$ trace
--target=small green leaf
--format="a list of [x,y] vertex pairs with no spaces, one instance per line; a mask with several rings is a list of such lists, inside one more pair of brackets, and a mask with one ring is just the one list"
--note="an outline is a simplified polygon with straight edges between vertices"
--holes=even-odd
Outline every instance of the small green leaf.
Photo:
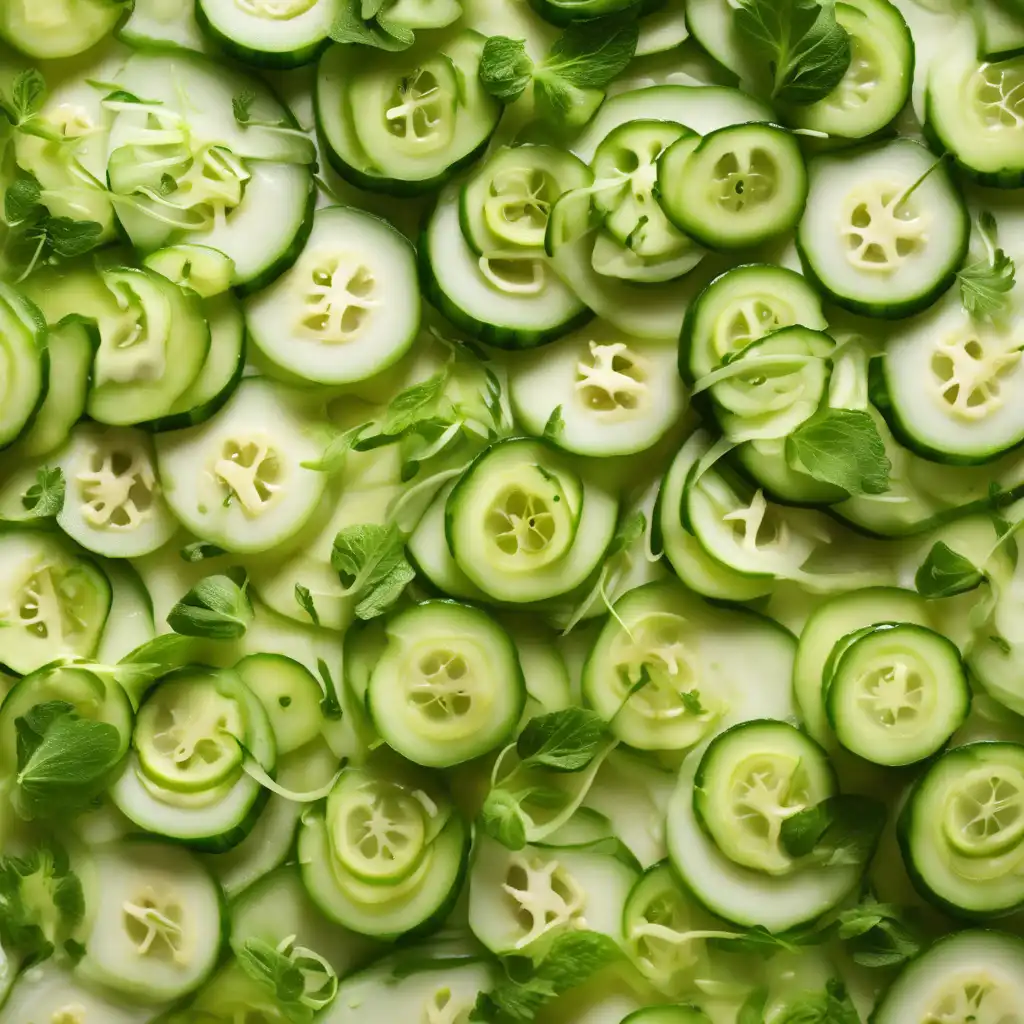
[[828,409],[803,422],[786,440],[786,454],[788,459],[817,480],[837,486],[854,495],[865,494],[875,495],[884,493],[890,488],[889,477],[892,467],[876,425],[868,413],[860,410]]
[[510,850],[519,850],[524,848],[527,842],[525,822],[515,795],[499,788],[489,792],[480,813],[480,823],[485,833]]
[[36,482],[27,489],[21,499],[24,509],[31,514],[31,518],[50,518],[56,516],[63,508],[66,487],[63,472],[59,467],[42,466],[37,470]]
[[191,589],[171,610],[167,617],[167,622],[176,633],[186,636],[223,640],[237,639],[244,635],[253,618],[252,607],[247,594],[247,581],[243,580],[241,585],[229,576],[219,574],[204,578]]
[[240,125],[247,125],[251,119],[251,109],[257,98],[256,92],[247,89],[232,98],[232,110],[235,121]]
[[531,718],[517,740],[516,747],[523,768],[542,767],[559,772],[573,772],[581,770],[591,763],[607,739],[605,721],[595,712],[577,706]]
[[702,703],[700,693],[697,689],[680,692],[680,698],[687,713],[696,716],[703,715],[707,713]]
[[339,574],[349,594],[359,599],[355,609],[356,617],[365,620],[373,618],[390,608],[416,575],[405,556],[404,539],[395,526],[387,527],[375,524],[347,527],[336,535],[332,551],[332,565]]
[[157,191],[159,195],[165,197],[174,193],[180,188],[178,182],[171,174],[164,173],[161,177]]
[[324,696],[320,704],[320,710],[324,717],[330,720],[338,720],[342,718],[343,711],[329,666],[323,658],[318,658],[317,667],[323,684]]
[[301,463],[302,468],[330,474],[338,473],[345,465],[348,454],[365,431],[369,428],[370,424],[364,423],[333,437],[327,445],[321,457],[317,460]]
[[25,222],[41,210],[41,187],[37,179],[30,175],[23,175],[16,178],[7,189],[4,196],[4,217],[8,226],[14,226]]
[[603,89],[628,67],[635,54],[640,30],[634,20],[595,19],[575,23],[569,26],[556,42],[538,71],[538,77],[555,77],[578,89]]
[[491,36],[485,42],[479,66],[479,77],[486,91],[503,103],[511,103],[520,97],[530,83],[534,70],[533,62],[526,53],[525,40],[499,36]]
[[17,73],[12,84],[11,104],[16,124],[21,125],[38,114],[46,100],[47,90],[45,79],[37,68],[30,68]]
[[985,574],[966,557],[954,551],[942,541],[934,543],[925,560],[915,574],[915,587],[923,597],[931,599],[943,598],[965,593],[978,587],[985,580]]
[[797,858],[808,857],[825,866],[863,866],[873,856],[886,821],[885,806],[873,799],[853,794],[843,794],[829,798],[794,815],[783,822],[781,830],[781,845],[790,856]]
[[644,536],[647,526],[646,514],[642,510],[638,510],[621,522],[605,554],[606,560],[627,551]]
[[563,416],[563,407],[559,405],[554,408],[545,425],[543,432],[543,438],[551,440],[556,440],[564,430],[565,426],[565,422]]
[[341,0],[336,18],[330,29],[329,35],[335,42],[362,45],[387,51],[396,52],[407,50],[414,40],[413,34],[389,22],[386,30],[379,22],[379,15],[371,20],[362,18],[363,0]]
[[837,937],[848,944],[848,951],[855,962],[870,968],[892,967],[897,966],[916,956],[922,950],[922,942],[909,927],[901,910],[894,905],[881,903],[870,892],[856,907],[841,912],[837,921]]
[[312,595],[308,588],[300,584],[296,584],[294,590],[295,599],[298,604],[308,615],[315,625],[320,626],[320,621],[319,615],[316,609]]
[[1015,286],[1015,263],[997,244],[997,227],[995,219],[989,211],[980,213],[977,224],[979,236],[986,250],[986,257],[962,268],[957,274],[963,308],[971,316],[980,320],[990,320],[1007,311],[1009,304],[1009,294]]
[[45,223],[45,228],[53,253],[59,257],[72,258],[85,254],[100,245],[103,229],[99,222],[76,220],[65,217],[48,217]]

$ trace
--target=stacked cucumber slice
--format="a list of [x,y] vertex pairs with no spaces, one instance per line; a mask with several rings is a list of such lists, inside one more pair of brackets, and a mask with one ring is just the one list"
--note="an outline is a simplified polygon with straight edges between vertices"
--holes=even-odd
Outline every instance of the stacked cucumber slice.
[[1024,248],[1024,0],[0,0],[0,1024],[1023,1024],[1024,955],[1024,306],[1015,276]]

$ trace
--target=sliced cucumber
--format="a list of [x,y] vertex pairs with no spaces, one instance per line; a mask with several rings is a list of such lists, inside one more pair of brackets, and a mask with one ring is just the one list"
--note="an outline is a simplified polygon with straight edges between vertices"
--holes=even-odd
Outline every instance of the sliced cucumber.
[[555,275],[543,254],[526,248],[501,250],[496,256],[478,256],[466,240],[460,224],[460,193],[456,184],[443,190],[422,234],[419,249],[420,273],[425,297],[451,321],[482,341],[503,348],[515,349],[539,346],[568,332],[592,315],[574,293]]
[[95,652],[110,608],[111,592],[109,583],[101,570],[57,536],[36,531],[9,530],[0,535],[0,622],[5,623],[0,638],[0,662],[16,673],[26,674],[60,657],[89,657]]
[[292,0],[284,5],[266,0],[247,0],[243,4],[230,0],[197,0],[195,7],[196,20],[200,27],[219,47],[239,60],[256,66],[270,68],[294,68],[314,61],[329,41],[329,32],[338,15],[338,0]]
[[131,558],[157,550],[173,536],[179,527],[160,493],[151,441],[143,432],[129,428],[82,424],[73,430],[67,447],[61,453],[59,463],[64,475],[66,488],[63,506],[57,517],[58,524],[71,538],[90,551],[112,558]]
[[979,742],[952,749],[939,758],[916,783],[899,817],[898,834],[904,863],[916,888],[925,898],[957,916],[983,918],[1004,915],[1024,904],[1024,779],[1024,745],[1004,742]]
[[835,795],[837,788],[835,773],[824,750],[796,727],[784,722],[761,719],[742,723],[719,735],[705,748],[695,775],[693,795],[695,816],[718,848],[732,863],[774,876],[789,875],[800,865],[783,847],[780,830],[787,819]]
[[128,18],[116,31],[117,38],[132,47],[173,47],[202,52],[206,46],[206,42],[196,22],[194,14],[195,0],[135,0],[134,6]]
[[517,357],[509,369],[509,395],[517,419],[532,435],[544,435],[546,426],[558,409],[560,426],[548,435],[558,447],[578,455],[604,457],[637,453],[655,445],[681,417],[686,407],[686,393],[676,374],[674,346],[631,339],[607,323],[596,322],[540,351]]
[[246,324],[251,340],[274,365],[314,383],[337,384],[363,380],[384,370],[404,355],[415,339],[420,324],[420,304],[414,252],[406,239],[385,221],[350,207],[333,207],[318,211],[305,249],[295,266],[269,287],[247,299]]
[[566,459],[543,441],[515,438],[495,443],[473,462],[447,498],[445,527],[449,546],[461,571],[495,600],[513,603],[537,601],[567,593],[582,583],[595,569],[614,534],[619,502],[588,472],[580,476]]
[[855,313],[890,319],[906,317],[928,307],[949,288],[968,248],[969,224],[966,209],[954,182],[929,150],[909,139],[900,139],[846,154],[817,156],[810,164],[810,191],[797,239],[804,268],[831,300]]
[[234,277],[234,261],[223,253],[206,246],[194,244],[179,244],[157,250],[144,259],[144,266],[166,277],[180,287],[189,287],[203,298],[210,298],[221,294],[230,288]]
[[857,884],[862,868],[851,866],[805,866],[791,874],[774,876],[737,865],[723,855],[701,828],[693,809],[694,781],[700,758],[698,751],[690,755],[682,766],[678,786],[669,806],[667,828],[668,845],[672,862],[686,886],[705,907],[722,918],[748,928],[760,927],[777,934],[813,921],[840,903]]
[[323,446],[314,439],[296,396],[262,379],[252,378],[242,383],[217,418],[188,430],[159,434],[156,439],[158,467],[165,497],[173,512],[192,532],[228,550],[254,552],[277,547],[292,537],[313,514],[326,486],[325,474],[303,467],[303,463],[319,460]]
[[[771,620],[749,612],[707,606],[677,582],[658,582],[634,589],[615,603],[616,616],[607,620],[584,666],[582,684],[584,698],[609,724],[612,733],[629,746],[651,750],[683,750],[732,725],[757,718],[788,719],[793,713],[791,679],[795,642],[790,634]],[[755,681],[745,667],[754,660],[760,666]],[[651,680],[636,692],[631,692],[646,679]]]
[[8,0],[0,11],[0,35],[11,45],[31,57],[42,59],[53,59],[73,56],[88,50],[110,33],[123,13],[119,6],[103,0]]
[[[155,636],[152,601],[139,575],[128,562],[107,562],[103,565],[112,589],[112,599],[111,608],[96,655],[97,663],[104,665],[113,665]],[[122,683],[133,704],[137,706],[141,688]]]
[[278,654],[250,654],[236,664],[235,669],[245,685],[256,694],[263,706],[272,725],[278,754],[283,756],[300,749],[318,736],[322,727],[320,704],[323,698],[321,686],[305,667],[291,658]]
[[386,645],[369,678],[366,702],[377,731],[394,750],[415,763],[432,767],[445,767],[473,759],[501,746],[512,734],[522,713],[525,691],[522,672],[513,642],[506,632],[483,611],[453,602],[431,601],[397,615],[386,626]]
[[104,847],[94,852],[95,890],[90,886],[89,918],[92,923],[85,941],[87,953],[75,969],[85,979],[114,989],[138,1001],[157,1004],[176,999],[197,988],[216,968],[227,926],[221,889],[198,859],[186,849],[146,841]]
[[0,1024],[35,1024],[66,1018],[70,1008],[77,1015],[79,1024],[145,1024],[153,1018],[152,1006],[130,1006],[108,990],[89,984],[58,965],[51,960],[25,971],[0,1010]]
[[0,382],[0,448],[9,445],[31,426],[33,420],[45,400],[48,384],[50,361],[46,340],[45,324],[39,310],[12,288],[0,281],[0,354],[3,360],[3,376]]

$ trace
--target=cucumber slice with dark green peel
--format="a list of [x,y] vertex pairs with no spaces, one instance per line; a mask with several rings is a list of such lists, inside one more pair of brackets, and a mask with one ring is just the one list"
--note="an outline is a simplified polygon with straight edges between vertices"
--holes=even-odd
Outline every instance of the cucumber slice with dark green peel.
[[985,919],[1007,914],[1024,904],[1024,885],[1020,869],[1024,852],[1024,746],[1005,742],[979,742],[952,749],[932,764],[916,783],[899,817],[898,834],[904,861],[915,887],[925,898],[958,917]]
[[10,0],[0,11],[0,35],[5,41],[30,57],[41,59],[55,59],[75,56],[89,49],[98,43],[114,28],[123,13],[119,6],[101,0],[46,0],[36,4],[32,0]]
[[957,647],[940,634],[914,624],[875,625],[842,648],[825,682],[826,708],[831,726],[845,748],[867,760],[883,765],[901,765],[919,762],[939,751],[964,721],[970,709],[970,690]]

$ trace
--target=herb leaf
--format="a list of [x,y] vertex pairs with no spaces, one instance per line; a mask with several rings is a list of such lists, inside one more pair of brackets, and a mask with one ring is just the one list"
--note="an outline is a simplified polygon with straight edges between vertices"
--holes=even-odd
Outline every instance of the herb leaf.
[[873,855],[885,824],[886,816],[885,806],[873,799],[853,794],[842,794],[827,799],[800,812],[783,822],[781,830],[781,844],[788,854],[794,857],[809,857],[824,866],[864,865]]
[[899,908],[893,905],[880,903],[870,892],[859,905],[839,914],[837,934],[839,939],[847,943],[853,960],[864,967],[875,968],[896,966],[915,956],[921,951],[922,943],[908,926]]
[[597,754],[607,737],[604,719],[594,711],[578,707],[572,707],[533,718],[525,726],[516,743],[516,749],[524,769],[541,767],[560,772],[574,772],[586,768]]
[[480,823],[485,833],[510,850],[521,850],[527,845],[526,824],[520,811],[520,801],[515,795],[498,787],[488,793],[480,813]]
[[182,559],[189,563],[197,563],[210,558],[215,558],[227,554],[225,549],[206,541],[195,541],[180,549],[179,554]]
[[[416,39],[413,32],[381,16],[383,4],[366,5],[363,0],[342,0],[337,17],[328,34],[335,42],[363,45],[392,52],[398,52],[409,48]],[[367,15],[365,11],[372,11],[373,15]]]
[[407,585],[416,575],[405,556],[404,539],[395,525],[368,524],[347,527],[335,536],[331,558],[332,566],[340,575],[349,595],[360,599],[355,609],[356,617],[365,620],[375,618],[389,609],[399,598]]
[[831,93],[846,74],[851,62],[851,48],[849,36],[836,20],[833,5],[819,0],[736,0],[735,26],[756,55],[767,62],[772,75],[771,96],[783,102],[804,105],[814,103]]
[[227,575],[217,574],[205,578],[195,585],[171,610],[167,617],[167,622],[175,633],[187,636],[224,640],[237,639],[244,635],[253,618],[253,610],[247,594],[247,579],[243,576],[241,585]]
[[27,489],[22,497],[21,502],[26,511],[31,513],[31,518],[49,518],[57,515],[63,507],[66,487],[64,475],[60,467],[41,466],[37,471],[36,482]]
[[942,541],[937,541],[932,547],[928,555],[915,574],[915,588],[925,598],[943,598],[965,593],[978,587],[985,580],[985,574],[966,557],[954,551]]
[[[434,419],[437,404],[443,394],[449,380],[449,371],[445,369],[424,380],[407,388],[394,397],[389,404],[386,418],[379,432],[368,437],[355,439],[351,446],[358,451],[370,450],[392,442],[412,431],[425,421]],[[448,420],[440,420],[444,427],[449,425]]]
[[544,439],[554,440],[558,438],[564,430],[565,424],[563,413],[563,407],[559,404],[552,411],[545,425],[543,432]]
[[1006,311],[1009,301],[1009,294],[1015,286],[1015,263],[997,244],[997,224],[992,214],[986,210],[979,217],[977,223],[978,233],[986,250],[986,257],[962,268],[957,274],[963,308],[971,316],[980,320],[989,320]]
[[247,125],[251,117],[251,109],[257,98],[256,92],[247,89],[232,98],[232,110],[235,121],[240,125]]
[[540,1009],[562,993],[583,983],[599,970],[621,959],[622,953],[615,941],[606,935],[589,931],[571,931],[557,937],[546,956],[524,980],[505,979],[489,993],[480,993],[469,1020],[494,1024],[529,1024],[535,1020]]
[[244,972],[256,981],[270,989],[279,1003],[288,1004],[298,1002],[305,989],[305,980],[303,974],[290,957],[263,940],[253,938],[246,940],[236,954],[238,963]]
[[838,979],[829,979],[823,991],[809,994],[798,1000],[785,1006],[779,1014],[773,1016],[773,1024],[859,1024],[860,1017],[848,996],[845,986]]
[[860,410],[828,409],[808,419],[789,436],[786,442],[786,457],[817,480],[840,487],[853,495],[866,494],[875,495],[885,493],[889,488],[889,477],[892,467],[876,425],[868,413]]
[[625,70],[635,55],[639,31],[635,21],[620,22],[616,19],[596,20],[577,22],[570,26],[555,43],[537,73],[539,79],[557,78],[574,87],[584,89],[602,89]]
[[41,204],[41,196],[42,192],[40,184],[36,178],[26,174],[16,178],[7,189],[4,196],[4,216],[6,223],[10,226],[15,226],[29,220],[37,211]]
[[526,53],[525,40],[493,35],[487,39],[484,46],[479,67],[480,80],[488,93],[504,103],[509,103],[518,99],[530,83],[534,73],[534,63]]
[[314,603],[312,595],[309,588],[297,583],[294,589],[294,593],[296,601],[301,608],[306,612],[315,625],[320,626],[320,619]]

